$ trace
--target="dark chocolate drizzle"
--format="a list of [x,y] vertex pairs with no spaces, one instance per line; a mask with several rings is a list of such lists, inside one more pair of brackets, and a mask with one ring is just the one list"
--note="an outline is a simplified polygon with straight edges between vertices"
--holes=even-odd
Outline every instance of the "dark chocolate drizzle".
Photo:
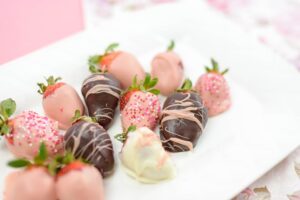
[[64,138],[64,144],[65,150],[70,150],[76,159],[82,158],[87,161],[91,164],[95,166],[103,176],[103,177],[107,176],[112,173],[114,165],[114,159],[112,142],[109,135],[103,127],[96,123],[87,122],[83,121],[79,121],[72,125],[66,132]]
[[112,74],[106,73],[96,73],[98,74],[93,74],[88,77],[83,83],[82,90],[81,90],[85,100],[87,107],[89,116],[96,118],[97,122],[107,130],[110,126],[115,114],[115,110],[118,105],[119,97],[120,99],[121,87],[119,82]]
[[199,138],[202,133],[207,121],[207,110],[203,105],[200,96],[196,92],[190,91],[192,92],[176,92],[171,95],[166,100],[163,107],[162,114],[160,122],[160,136],[164,147],[167,151],[174,152],[179,152],[192,150],[196,145]]

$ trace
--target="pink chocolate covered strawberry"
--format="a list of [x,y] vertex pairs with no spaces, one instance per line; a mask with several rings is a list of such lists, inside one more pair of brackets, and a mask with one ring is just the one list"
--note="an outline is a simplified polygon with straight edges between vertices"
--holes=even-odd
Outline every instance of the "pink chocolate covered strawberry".
[[228,72],[228,68],[221,72],[220,73],[218,63],[213,59],[211,59],[212,64],[213,68],[205,67],[207,73],[200,76],[196,84],[195,88],[200,95],[206,108],[208,109],[208,115],[210,116],[214,116],[219,114],[225,111],[230,108],[231,102],[229,87],[223,75]]
[[84,199],[89,200],[104,200],[103,180],[101,175],[96,168],[90,165],[78,160],[70,160],[58,173],[56,179],[56,192],[59,200],[82,200]]
[[139,62],[134,55],[124,51],[115,51],[115,49],[120,45],[116,43],[113,43],[107,47],[105,51],[102,55],[95,55],[90,57],[89,60],[89,64],[90,68],[100,68],[102,72],[108,71],[110,73],[120,81],[122,88],[126,88],[130,86],[132,80],[136,75],[138,80],[142,80],[145,76],[145,74],[144,70]]
[[43,95],[43,103],[42,101],[44,111],[47,116],[59,122],[59,128],[66,130],[68,128],[72,125],[72,120],[71,120],[73,116],[75,111],[78,110],[83,114],[84,110],[83,104],[79,96],[73,87],[63,82],[58,82],[62,78],[55,78],[52,76],[46,79],[47,85],[42,83],[38,83],[39,88],[38,92]]
[[120,103],[121,117],[122,122],[123,130],[127,130],[130,126],[134,125],[137,127],[147,127],[153,130],[156,127],[160,113],[160,104],[159,99],[157,95],[159,94],[159,90],[153,88],[156,84],[158,80],[157,78],[151,79],[151,75],[147,74],[144,80],[137,83],[136,76],[133,80],[133,83],[123,94],[120,99]]
[[24,158],[31,159],[35,156],[38,151],[41,142],[44,142],[51,157],[62,152],[63,150],[63,135],[59,132],[57,122],[54,121],[46,117],[38,115],[36,112],[30,111],[25,111],[13,118],[10,118],[15,111],[16,105],[15,101],[11,99],[6,99],[0,103],[0,131],[1,135],[4,135],[8,149],[12,152],[15,156]]
[[46,147],[43,143],[40,147],[38,155],[34,158],[34,162],[31,162],[25,159],[20,159],[12,161],[8,163],[11,167],[19,168],[24,167],[24,170],[15,172],[13,172],[6,177],[4,193],[4,200],[39,200],[43,199],[44,200],[57,200],[55,189],[55,179],[48,169],[46,164],[44,164],[47,159],[47,154]]

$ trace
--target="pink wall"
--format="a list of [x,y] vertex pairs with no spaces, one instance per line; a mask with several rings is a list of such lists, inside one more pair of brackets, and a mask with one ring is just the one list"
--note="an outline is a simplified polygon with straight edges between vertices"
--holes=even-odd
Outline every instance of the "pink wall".
[[71,34],[83,29],[83,21],[82,4],[81,0],[0,0],[0,64],[1,64],[30,52]]

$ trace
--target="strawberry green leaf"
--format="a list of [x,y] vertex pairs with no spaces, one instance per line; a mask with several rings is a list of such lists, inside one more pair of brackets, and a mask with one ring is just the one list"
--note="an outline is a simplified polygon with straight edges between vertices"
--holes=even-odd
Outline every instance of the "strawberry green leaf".
[[137,128],[135,125],[130,125],[132,126],[129,126],[126,132],[128,133],[131,132],[135,131]]
[[151,80],[151,77],[149,73],[146,73],[146,74],[143,85],[145,88],[148,86]]
[[174,40],[171,40],[169,45],[167,49],[167,51],[173,51],[174,47],[175,49],[175,44]]
[[43,141],[40,145],[38,154],[39,155],[35,156],[34,161],[35,164],[39,165],[43,165],[46,160],[47,160],[48,156],[48,154],[46,146],[44,142]]
[[226,73],[230,70],[228,68],[224,70],[221,72],[221,75],[227,74]]
[[47,87],[51,85],[55,85],[58,81],[62,80],[61,77],[59,77],[55,78],[54,76],[50,76],[47,78],[45,77],[47,83],[46,84],[42,83],[37,83],[37,84],[39,88],[39,90],[37,92],[42,95],[46,91]]
[[211,57],[211,62],[213,67],[213,71],[218,72],[219,72],[219,67],[217,62],[212,58]]
[[8,125],[4,123],[1,125],[0,123],[1,130],[0,131],[0,135],[5,135],[10,133],[10,129]]
[[15,160],[8,162],[8,164],[10,167],[17,168],[22,168],[30,165],[31,164],[30,161],[29,161],[25,159],[19,159]]
[[59,164],[55,159],[53,161],[49,163],[48,168],[48,172],[49,170],[50,175],[55,176],[56,175]]
[[119,141],[123,143],[125,142],[126,138],[127,137],[123,137],[125,136],[121,133],[116,135],[115,134],[114,138]]
[[120,45],[117,43],[113,43],[109,45],[105,50],[105,54],[112,53],[110,52],[114,52],[114,50]]
[[156,89],[151,89],[147,92],[153,93],[151,94],[159,95],[160,94],[160,90]]
[[211,72],[213,73],[217,73],[221,75],[222,75],[226,74],[229,70],[230,69],[226,69],[221,72],[220,73],[219,65],[216,60],[215,60],[212,58],[211,57],[212,68],[207,67],[209,66],[204,66],[207,73],[211,73]]
[[189,79],[185,79],[184,83],[182,85],[179,89],[176,90],[179,92],[185,92],[193,90],[192,89],[192,81]]
[[68,164],[74,161],[74,157],[72,153],[69,151],[68,151],[63,158],[62,163],[64,164]]
[[114,138],[123,143],[126,141],[128,133],[131,132],[135,131],[137,127],[134,125],[130,125],[132,126],[129,126],[127,130],[122,133],[115,135]]
[[62,80],[61,77],[54,78],[56,77],[52,76],[48,76],[50,77],[46,78],[48,85],[49,87],[49,85],[53,85],[57,83],[58,81]]
[[158,82],[158,78],[154,77],[156,78],[153,78],[150,82],[148,86],[150,88],[154,87],[157,83]]
[[72,116],[71,120],[73,123],[79,120],[80,120],[80,119],[82,116],[80,110],[76,110],[73,117]]
[[3,100],[0,104],[0,114],[1,114],[7,119],[15,112],[16,108],[16,103],[13,99],[9,98],[10,99]]
[[101,72],[101,71],[99,67],[99,63],[102,57],[103,56],[98,55],[94,55],[94,56],[89,57],[88,62],[89,67],[89,71],[92,73],[97,73]]

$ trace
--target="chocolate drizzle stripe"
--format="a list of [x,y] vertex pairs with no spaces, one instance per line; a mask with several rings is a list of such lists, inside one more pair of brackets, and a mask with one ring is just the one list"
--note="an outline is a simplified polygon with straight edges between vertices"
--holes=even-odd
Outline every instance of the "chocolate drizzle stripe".
[[[104,117],[112,120],[112,117],[109,116],[109,113],[114,113],[112,112],[114,111],[110,108],[103,108],[102,111],[105,110],[112,110],[110,111],[109,111],[105,114],[98,114],[99,111],[94,113],[94,115],[97,119],[98,118]],[[112,115],[114,114],[110,114]]]
[[93,76],[87,79],[83,82],[83,86],[84,86],[91,82],[98,81],[103,81],[104,80],[108,81],[111,79],[109,79],[103,75],[101,76]]
[[85,96],[86,99],[89,95],[93,94],[102,93],[107,93],[112,95],[119,99],[120,95],[116,92],[113,90],[111,89],[115,89],[121,91],[118,87],[110,86],[112,85],[102,84],[98,84],[94,86],[88,90]]
[[[185,98],[182,100],[177,100],[174,102],[176,103],[166,107],[162,112],[162,115],[166,114],[167,116],[164,117],[161,122],[162,123],[169,120],[172,120],[180,118],[188,120],[193,121],[203,130],[204,127],[203,126],[201,122],[201,121],[196,118],[194,113],[190,111],[198,111],[196,110],[203,108],[201,107],[196,107],[192,105],[195,105],[191,102],[186,101],[189,100],[190,100],[190,94],[188,93],[186,98]],[[181,106],[186,108],[181,109],[171,110],[170,108],[174,107],[177,106]]]
[[[174,137],[169,138],[168,140],[164,140],[163,143],[168,143],[166,142],[171,141],[179,144],[185,146],[191,151],[193,150],[193,144],[189,141],[184,140]],[[180,146],[174,145],[174,147],[176,146],[181,148]]]
[[78,132],[78,136],[76,137],[77,136],[72,136],[67,139],[66,143],[68,143],[72,138],[74,142],[74,146],[72,150],[72,154],[75,155],[75,153],[78,148],[80,144],[82,134],[84,134],[85,130],[89,125],[90,124],[86,123],[85,124],[84,123]]

